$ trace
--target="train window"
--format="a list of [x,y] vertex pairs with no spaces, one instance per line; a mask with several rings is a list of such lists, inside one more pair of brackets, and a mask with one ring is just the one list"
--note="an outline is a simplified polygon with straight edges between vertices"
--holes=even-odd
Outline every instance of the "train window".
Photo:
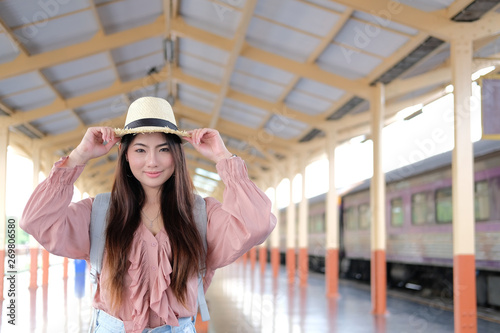
[[482,221],[489,220],[490,218],[489,184],[487,180],[483,181],[475,182],[475,219],[478,221]]
[[348,207],[344,210],[344,214],[346,223],[346,228],[350,230],[356,230],[358,227],[358,212],[357,207],[353,206],[354,207]]
[[403,203],[402,198],[391,199],[391,225],[395,227],[399,227],[403,225],[404,221],[403,207]]
[[428,223],[433,223],[433,215],[432,192],[423,192],[417,193],[412,195],[412,201],[411,205],[412,213],[412,224],[416,225],[420,225]]
[[450,186],[446,188],[438,189],[436,192],[436,221],[439,223],[451,223],[453,218],[452,211],[452,190]]
[[359,223],[360,229],[367,229],[370,227],[370,223],[371,217],[370,208],[369,204],[363,204],[359,206]]
[[325,213],[319,214],[315,213],[317,214],[310,215],[309,218],[309,232],[312,234],[324,233],[325,231]]

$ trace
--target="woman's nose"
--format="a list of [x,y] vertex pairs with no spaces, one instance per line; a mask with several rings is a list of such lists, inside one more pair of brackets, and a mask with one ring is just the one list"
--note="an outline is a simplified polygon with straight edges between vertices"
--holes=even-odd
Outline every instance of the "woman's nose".
[[155,166],[157,163],[157,157],[155,153],[153,152],[152,152],[148,154],[147,160],[147,164],[151,166]]

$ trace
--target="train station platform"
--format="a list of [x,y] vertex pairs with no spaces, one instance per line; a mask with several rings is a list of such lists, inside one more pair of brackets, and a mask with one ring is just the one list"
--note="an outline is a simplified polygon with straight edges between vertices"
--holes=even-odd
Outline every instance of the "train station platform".
[[[211,319],[208,323],[197,323],[197,333],[242,332],[246,333],[261,332],[312,332],[317,333],[328,332],[370,333],[437,332],[441,333],[454,332],[453,321],[453,312],[421,304],[389,295],[387,301],[388,314],[384,316],[372,316],[371,311],[371,300],[369,286],[359,286],[351,282],[340,281],[338,298],[325,298],[325,278],[323,274],[310,272],[307,287],[299,287],[298,283],[289,284],[285,268],[281,266],[278,278],[273,278],[269,265],[263,274],[258,266],[252,267],[251,263],[240,259],[238,262],[217,271],[207,295],[207,300],[210,311]],[[90,303],[90,286],[87,273],[81,272],[81,267],[70,259],[67,279],[63,279],[63,264],[52,264],[49,270],[49,284],[33,290],[28,289],[30,280],[29,271],[18,273],[17,319],[15,327],[7,323],[4,312],[0,328],[0,332],[55,332],[60,333],[87,332],[91,315]],[[500,323],[478,319],[478,333],[500,332]],[[5,311],[6,305],[2,303],[1,310]],[[38,275],[41,282],[41,270]]]

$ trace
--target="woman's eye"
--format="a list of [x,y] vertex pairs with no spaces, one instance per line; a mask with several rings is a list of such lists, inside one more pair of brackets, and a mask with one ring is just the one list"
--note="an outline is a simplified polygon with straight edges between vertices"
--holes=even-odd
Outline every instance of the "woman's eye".
[[140,148],[135,150],[137,153],[145,152],[145,150]]
[[171,150],[168,148],[162,148],[161,147],[160,152],[168,152]]

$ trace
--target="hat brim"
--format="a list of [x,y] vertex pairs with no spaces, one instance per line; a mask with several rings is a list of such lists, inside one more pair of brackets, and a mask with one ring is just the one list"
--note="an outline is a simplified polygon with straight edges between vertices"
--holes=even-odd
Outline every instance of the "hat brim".
[[121,129],[115,128],[114,131],[116,136],[118,137],[122,137],[128,134],[154,133],[162,133],[173,134],[177,135],[181,137],[189,137],[192,135],[186,131],[179,130],[175,130],[167,127],[137,127],[139,128],[125,129]]

